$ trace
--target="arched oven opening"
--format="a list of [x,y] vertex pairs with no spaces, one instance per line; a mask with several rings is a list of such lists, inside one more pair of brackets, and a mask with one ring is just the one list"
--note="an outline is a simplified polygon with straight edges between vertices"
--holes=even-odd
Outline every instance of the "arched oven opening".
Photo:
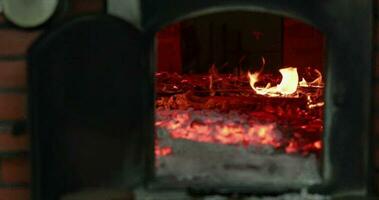
[[270,185],[269,190],[284,191],[313,186],[321,183],[321,166],[324,105],[324,87],[325,38],[321,32],[309,25],[297,20],[270,14],[242,11],[231,11],[203,15],[176,22],[165,27],[156,34],[156,70],[155,129],[156,135],[155,152],[156,179],[169,179],[170,184],[200,189],[221,190],[231,188],[258,188],[263,193],[262,185]]

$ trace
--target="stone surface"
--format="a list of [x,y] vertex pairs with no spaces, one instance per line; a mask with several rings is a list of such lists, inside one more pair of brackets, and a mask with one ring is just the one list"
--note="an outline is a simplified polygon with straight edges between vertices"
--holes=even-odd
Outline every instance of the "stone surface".
[[248,197],[229,197],[217,195],[206,196],[200,197],[192,197],[187,194],[184,190],[166,190],[154,191],[148,190],[140,189],[135,192],[135,200],[331,200],[330,197],[317,194],[310,194],[305,190],[303,190],[299,193],[290,193],[277,196],[255,197],[254,196]]
[[172,185],[178,185],[205,188],[222,188],[239,187],[258,188],[262,186],[268,187],[272,190],[283,190],[300,188],[310,186],[321,182],[321,178],[318,171],[318,162],[314,155],[304,157],[297,155],[290,155],[283,153],[272,153],[272,151],[264,151],[261,149],[247,148],[229,145],[204,143],[180,139],[160,139],[159,144],[163,146],[170,146],[172,149],[172,154],[164,156],[158,158],[157,163],[158,167],[157,172],[157,177],[167,181],[170,185],[170,180],[173,181]]

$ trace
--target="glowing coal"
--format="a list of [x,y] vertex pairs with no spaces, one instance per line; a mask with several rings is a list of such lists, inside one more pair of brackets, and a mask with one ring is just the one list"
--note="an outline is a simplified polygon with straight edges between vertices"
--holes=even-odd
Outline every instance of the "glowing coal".
[[[254,73],[246,72],[247,76],[240,76],[240,74],[220,74],[214,65],[209,69],[209,74],[197,75],[184,75],[164,73],[157,73],[156,127],[166,131],[172,139],[182,139],[204,143],[220,144],[246,147],[255,146],[268,146],[278,151],[290,154],[297,153],[304,155],[311,153],[319,154],[322,148],[321,136],[323,129],[323,87],[321,71],[315,70],[315,77],[305,77],[313,81],[307,82],[304,77],[300,75],[297,68],[291,67],[280,69],[281,77],[277,77],[259,72]],[[156,149],[156,156],[164,156],[175,154],[168,145]],[[255,86],[262,85],[262,81],[266,86]]]

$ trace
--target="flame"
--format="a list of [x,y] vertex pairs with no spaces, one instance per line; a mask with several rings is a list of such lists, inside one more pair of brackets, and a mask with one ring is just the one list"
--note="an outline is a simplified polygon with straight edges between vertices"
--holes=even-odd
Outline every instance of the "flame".
[[250,74],[252,73],[248,72],[249,81],[252,88],[257,94],[271,96],[290,95],[295,93],[297,90],[298,85],[299,81],[299,77],[297,72],[297,68],[291,67],[287,67],[289,68],[283,68],[278,71],[282,74],[282,79],[279,85],[271,87],[271,84],[269,83],[264,87],[257,87],[256,88],[255,83],[259,81],[259,77],[260,73],[256,73]]
[[318,75],[318,77],[314,80],[310,82],[307,82],[303,77],[302,79],[299,83],[299,86],[302,87],[321,87],[323,85],[323,81],[321,72],[319,70],[315,69],[315,71]]
[[[260,72],[250,73],[249,71],[248,74],[249,82],[251,87],[257,94],[261,95],[274,97],[279,96],[287,96],[295,94],[298,90],[298,87],[310,87],[323,88],[323,82],[322,75],[320,71],[316,69],[315,70],[318,76],[315,80],[308,82],[303,77],[299,83],[299,76],[296,68],[292,67],[284,68],[279,70],[282,76],[281,82],[277,86],[273,86],[269,83],[264,87],[256,87],[255,85],[259,80]],[[313,106],[324,106],[320,104]]]
[[[280,83],[273,86],[277,79],[273,76],[267,76],[262,73],[266,61],[262,56],[262,68],[257,72],[247,73],[251,88],[258,94],[267,97],[283,97],[300,98],[289,105],[293,108],[300,102],[302,106],[295,109],[284,108],[282,104],[275,101],[262,104],[255,110],[245,110],[245,107],[231,107],[230,112],[225,112],[224,106],[229,109],[222,101],[216,101],[223,98],[224,92],[231,99],[238,99],[240,95],[255,96],[250,90],[245,77],[241,78],[239,70],[237,74],[219,74],[215,65],[210,68],[209,73],[203,76],[197,75],[189,75],[182,78],[174,77],[161,82],[171,87],[167,87],[182,90],[186,93],[162,97],[156,100],[158,107],[155,125],[158,130],[166,133],[158,140],[172,139],[182,139],[200,142],[243,146],[241,147],[260,146],[283,150],[287,153],[298,153],[305,154],[315,152],[319,153],[323,146],[320,135],[324,126],[316,120],[322,120],[321,111],[324,106],[323,95],[323,80],[321,72],[316,69],[311,73],[307,73],[307,77],[317,75],[313,81],[307,81],[302,74],[299,77],[298,68],[288,67],[280,69],[281,78]],[[158,157],[171,155],[175,153],[172,146],[159,146],[159,141],[157,140],[155,153]],[[196,88],[190,83],[197,83],[199,95],[187,92],[192,88]],[[264,86],[258,84],[264,80],[272,80]],[[202,90],[207,91],[212,98],[203,95]],[[212,108],[216,105],[223,105],[221,110]],[[312,137],[315,133],[319,137]],[[313,133],[310,138],[308,133]],[[186,88],[181,84],[187,84]],[[166,87],[162,87],[163,92]]]

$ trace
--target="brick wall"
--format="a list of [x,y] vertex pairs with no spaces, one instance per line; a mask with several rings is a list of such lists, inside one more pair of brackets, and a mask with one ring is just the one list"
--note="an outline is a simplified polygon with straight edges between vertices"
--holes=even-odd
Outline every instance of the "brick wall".
[[[28,151],[29,149],[29,135],[25,130],[27,92],[26,77],[26,67],[25,54],[27,49],[40,34],[46,26],[36,30],[24,30],[11,25],[0,13],[0,200],[28,200],[30,193],[29,187],[30,181],[30,163]],[[59,17],[62,18],[89,13],[99,13],[105,10],[105,1],[101,0],[69,0],[65,12]]]
[[315,28],[300,21],[289,18],[285,18],[283,24],[283,66],[309,67],[310,66],[317,69],[322,72],[325,62],[324,58],[326,54],[324,50],[325,50],[325,40],[324,35]]
[[374,53],[373,54],[374,56],[373,61],[374,65],[373,74],[374,79],[373,82],[373,113],[373,131],[374,137],[373,135],[374,143],[374,152],[375,150],[373,161],[374,161],[375,177],[375,192],[379,194],[379,141],[379,127],[379,0],[375,0],[374,3],[374,28],[373,49]]
[[156,35],[156,46],[157,58],[156,62],[158,71],[172,72],[176,72],[180,73],[182,69],[181,50],[181,37],[180,32],[181,28],[180,23],[176,23],[166,27],[158,32]]
[[375,186],[374,188],[376,193],[379,194],[379,141],[379,126],[379,0],[374,0],[374,26],[373,49],[373,97],[372,95],[373,101],[373,116],[372,120],[373,124],[373,133],[374,148],[373,164],[374,162],[375,175],[374,182]]

